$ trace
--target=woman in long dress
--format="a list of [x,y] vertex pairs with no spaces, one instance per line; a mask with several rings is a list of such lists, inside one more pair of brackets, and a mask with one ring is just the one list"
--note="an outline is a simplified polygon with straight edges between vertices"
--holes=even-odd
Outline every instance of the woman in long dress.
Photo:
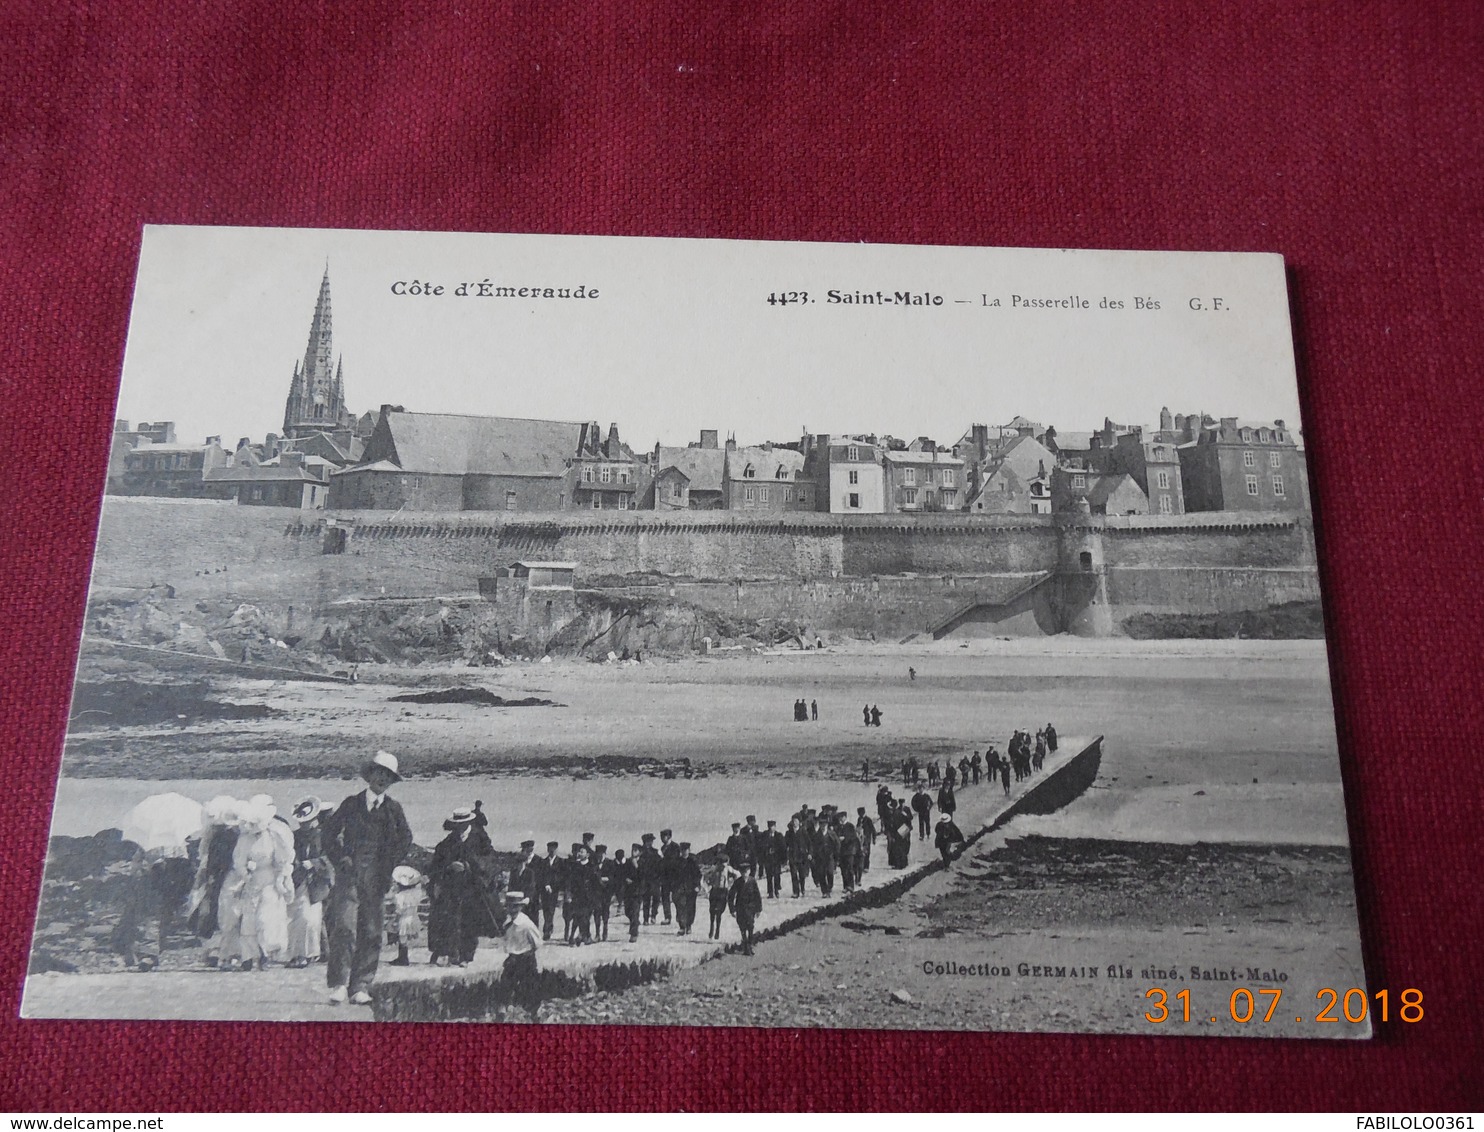
[[888,866],[894,869],[902,869],[907,867],[909,860],[914,820],[912,812],[905,802],[888,812],[887,844]]
[[431,962],[445,960],[457,966],[467,965],[473,959],[480,934],[489,934],[492,866],[494,862],[484,850],[487,841],[474,810],[460,808],[444,824],[448,834],[435,848],[428,874],[431,885],[431,902],[429,911],[428,940]]
[[223,885],[221,958],[224,965],[229,962],[235,950],[241,971],[281,959],[288,946],[288,905],[293,893],[292,875],[294,859],[292,832],[277,816],[274,806],[258,795],[239,814],[239,834],[233,854],[232,868]]

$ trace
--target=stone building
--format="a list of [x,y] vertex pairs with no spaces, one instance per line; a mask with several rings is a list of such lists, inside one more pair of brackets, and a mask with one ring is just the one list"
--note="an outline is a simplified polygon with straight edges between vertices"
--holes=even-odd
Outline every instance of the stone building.
[[848,514],[881,513],[886,511],[885,484],[882,456],[886,446],[873,435],[833,437],[829,434],[805,435],[802,446],[805,459],[800,479],[807,493],[802,509]]
[[[109,477],[108,492],[123,495],[227,499],[236,494],[232,488],[207,481],[207,472],[228,467],[232,456],[221,446],[221,437],[211,436],[201,445],[182,444],[171,441],[158,443],[142,438],[132,447],[122,451],[123,469],[118,475]],[[173,437],[174,431],[167,421],[165,434]]]
[[792,448],[771,445],[739,447],[729,440],[724,453],[724,508],[730,511],[759,512],[779,512],[805,509],[804,494],[798,481],[803,472],[804,458],[802,453]]
[[[427,511],[491,510],[552,512],[572,509],[581,455],[583,468],[596,468],[591,442],[591,425],[583,423],[449,414],[411,413],[394,406],[384,406],[375,430],[366,445],[362,463],[341,470],[331,478],[330,508]],[[597,491],[617,492],[618,488],[596,483],[587,487],[585,498]]]
[[322,509],[326,506],[332,465],[320,458],[307,459],[300,453],[286,452],[271,464],[237,464],[208,471],[205,478],[209,485],[231,487],[240,505],[286,507],[308,510]]
[[976,513],[1027,514],[1051,514],[1051,470],[1056,466],[1057,456],[1042,442],[1031,435],[1018,433],[999,446],[985,449],[976,466],[976,483],[967,508]]
[[896,513],[955,512],[963,510],[967,493],[967,478],[964,460],[926,438],[919,438],[904,450],[887,448],[882,454],[885,511]]
[[573,472],[569,496],[575,508],[595,510],[635,510],[648,489],[646,463],[637,458],[631,448],[620,440],[617,423],[610,424],[606,438],[595,421],[581,426],[576,449],[572,457]]
[[1245,421],[1229,416],[1212,423],[1193,417],[1175,418],[1178,428],[1187,438],[1177,448],[1182,474],[1187,511],[1309,511],[1306,471],[1296,437],[1284,421]]
[[723,480],[726,453],[718,446],[717,430],[701,430],[699,442],[685,447],[668,447],[657,444],[649,460],[650,487],[640,498],[640,507],[649,510],[715,510],[724,507]]

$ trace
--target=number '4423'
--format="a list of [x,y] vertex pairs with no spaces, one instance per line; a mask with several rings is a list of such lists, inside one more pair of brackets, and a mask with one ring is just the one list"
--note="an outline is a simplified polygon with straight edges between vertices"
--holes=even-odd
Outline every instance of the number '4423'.
[[812,302],[807,291],[783,291],[768,294],[767,302],[771,305],[787,305],[795,303],[805,304]]

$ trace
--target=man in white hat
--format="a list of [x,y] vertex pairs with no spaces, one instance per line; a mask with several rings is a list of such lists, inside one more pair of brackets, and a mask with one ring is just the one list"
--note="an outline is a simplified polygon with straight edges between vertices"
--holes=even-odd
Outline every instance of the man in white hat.
[[328,940],[327,980],[332,1004],[371,1004],[369,989],[376,973],[384,934],[383,906],[394,868],[402,862],[412,844],[412,835],[402,807],[385,793],[400,777],[396,756],[380,750],[360,770],[368,788],[345,799],[323,823],[323,847],[336,869],[335,883],[328,900],[325,917]]

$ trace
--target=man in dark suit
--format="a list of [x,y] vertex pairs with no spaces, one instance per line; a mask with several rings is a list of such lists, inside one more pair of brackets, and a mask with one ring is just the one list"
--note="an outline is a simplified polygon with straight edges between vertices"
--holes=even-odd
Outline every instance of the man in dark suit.
[[391,872],[402,862],[412,844],[412,834],[401,806],[385,794],[391,785],[401,780],[395,755],[379,750],[360,770],[368,788],[347,798],[322,825],[323,850],[336,867],[336,880],[327,901],[325,920],[329,943],[327,979],[331,1004],[371,1004],[369,989],[375,977],[384,937],[384,901],[391,884]]
[[553,936],[555,911],[563,887],[565,863],[557,856],[559,841],[549,841],[546,846],[546,856],[538,863],[539,897],[542,937],[544,942],[549,942]]
[[660,842],[659,853],[661,858],[659,876],[661,909],[663,913],[663,923],[669,926],[672,922],[672,901],[674,893],[675,873],[675,866],[679,856],[679,847],[673,840],[673,830],[663,828],[660,832]]
[[696,917],[698,897],[702,884],[702,874],[699,862],[691,853],[690,842],[679,843],[672,882],[676,917],[679,935],[689,935]]
[[759,834],[757,841],[760,866],[765,871],[767,896],[772,899],[781,895],[781,873],[786,854],[783,834],[776,829],[776,820],[768,820],[766,831]]
[[640,878],[643,918],[645,926],[655,923],[660,908],[661,876],[663,869],[663,859],[654,845],[655,837],[654,833],[646,833],[641,836],[642,847],[637,863]]
[[[521,858],[511,870],[507,885],[507,891],[521,892],[525,898],[520,909],[534,922],[539,916],[539,903],[538,899],[540,862],[535,855],[535,840],[526,840],[521,843]],[[513,911],[507,906],[507,914],[514,915]]]

